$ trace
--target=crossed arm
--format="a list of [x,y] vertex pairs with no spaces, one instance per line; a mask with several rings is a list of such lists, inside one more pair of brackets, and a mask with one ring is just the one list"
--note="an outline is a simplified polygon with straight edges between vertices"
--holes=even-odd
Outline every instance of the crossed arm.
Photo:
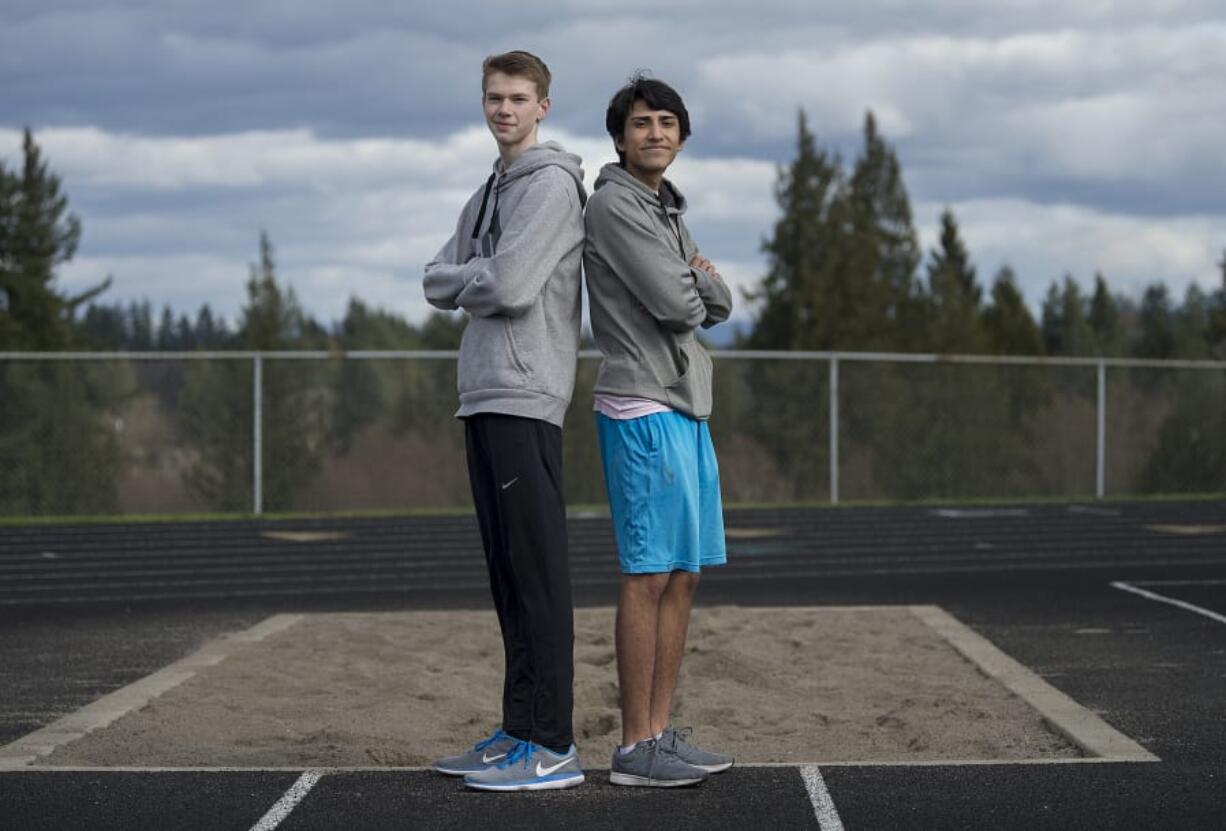
[[461,308],[473,315],[484,317],[498,315],[517,317],[529,310],[547,281],[562,258],[583,240],[578,224],[566,221],[570,213],[578,209],[576,187],[564,171],[547,168],[536,175],[503,229],[497,251],[490,257],[467,257],[465,248],[469,243],[462,218],[454,235],[425,268],[424,288],[427,300],[435,307],[446,310]]
[[589,204],[587,222],[589,241],[650,315],[666,328],[676,332],[691,331],[699,326],[708,327],[727,319],[731,309],[731,294],[711,262],[697,253],[688,264],[678,251],[658,235],[635,210],[614,200],[604,201],[594,200]]

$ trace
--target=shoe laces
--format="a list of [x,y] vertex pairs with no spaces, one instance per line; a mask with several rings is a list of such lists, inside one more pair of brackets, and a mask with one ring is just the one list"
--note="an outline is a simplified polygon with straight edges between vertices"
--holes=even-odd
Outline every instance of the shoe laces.
[[537,748],[531,741],[518,740],[517,742],[508,753],[506,758],[496,766],[500,769],[506,768],[518,763],[522,760],[525,767],[529,764],[532,755]]
[[667,727],[661,737],[662,742],[667,741],[667,749],[671,752],[676,753],[679,744],[684,744],[693,731],[692,727],[677,728]]
[[507,736],[501,729],[498,729],[488,738],[478,742],[474,746],[474,751],[481,751]]

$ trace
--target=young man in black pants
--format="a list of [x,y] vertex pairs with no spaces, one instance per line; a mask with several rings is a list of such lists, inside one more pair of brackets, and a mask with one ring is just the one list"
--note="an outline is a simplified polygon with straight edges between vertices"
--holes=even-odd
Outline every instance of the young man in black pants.
[[488,57],[483,66],[483,109],[500,154],[488,181],[473,194],[462,212],[455,233],[425,270],[424,289],[429,302],[439,309],[463,309],[469,314],[458,361],[459,417],[464,420],[470,480],[505,651],[502,725],[469,751],[437,761],[437,771],[464,776],[467,786],[484,790],[533,790],[572,787],[584,779],[573,742],[573,625],[562,480],[562,422],[573,391],[580,329],[580,271],[584,237],[582,210],[586,199],[579,158],[552,142],[537,143],[538,126],[549,110],[549,70],[537,56],[519,51]]

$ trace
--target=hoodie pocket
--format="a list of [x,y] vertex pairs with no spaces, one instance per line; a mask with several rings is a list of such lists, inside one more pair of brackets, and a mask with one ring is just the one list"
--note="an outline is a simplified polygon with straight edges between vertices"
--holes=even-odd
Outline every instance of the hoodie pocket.
[[471,316],[468,322],[461,343],[458,372],[458,389],[461,394],[483,390],[521,388],[525,386],[527,371],[515,352],[510,332],[511,319],[500,316],[485,317]]
[[515,320],[510,318],[504,318],[508,352],[511,362],[523,377],[526,378],[531,374],[529,366],[525,362],[516,343],[515,334]]

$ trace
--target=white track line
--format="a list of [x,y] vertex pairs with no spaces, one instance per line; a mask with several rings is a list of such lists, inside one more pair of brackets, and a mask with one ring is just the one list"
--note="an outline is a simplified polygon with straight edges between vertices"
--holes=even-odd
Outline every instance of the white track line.
[[821,775],[819,769],[816,765],[808,765],[798,768],[814,810],[821,831],[843,831],[843,826],[837,810]]
[[288,628],[302,619],[302,615],[281,614],[272,616],[246,630],[213,640],[194,653],[95,701],[45,727],[20,738],[0,748],[0,771],[22,768],[93,731],[105,727],[127,714],[143,707],[149,702],[193,677],[197,672],[220,663],[240,644],[257,642]]
[[1114,588],[1139,595],[1145,598],[1164,603],[1199,614],[1217,622],[1226,624],[1226,616],[1190,603],[1139,588],[1127,582],[1117,581],[1110,584]]
[[1140,580],[1128,581],[1131,586],[1197,586],[1226,585],[1226,579],[1182,579],[1178,580]]
[[272,831],[288,816],[324,775],[321,771],[306,771],[293,785],[268,811],[250,831]]
[[1040,714],[1048,724],[1090,755],[1116,761],[1155,762],[1159,759],[1132,739],[1113,728],[1101,718],[1044,680],[1035,673],[1000,650],[996,646],[937,606],[910,606],[910,611],[983,672],[1019,697]]

